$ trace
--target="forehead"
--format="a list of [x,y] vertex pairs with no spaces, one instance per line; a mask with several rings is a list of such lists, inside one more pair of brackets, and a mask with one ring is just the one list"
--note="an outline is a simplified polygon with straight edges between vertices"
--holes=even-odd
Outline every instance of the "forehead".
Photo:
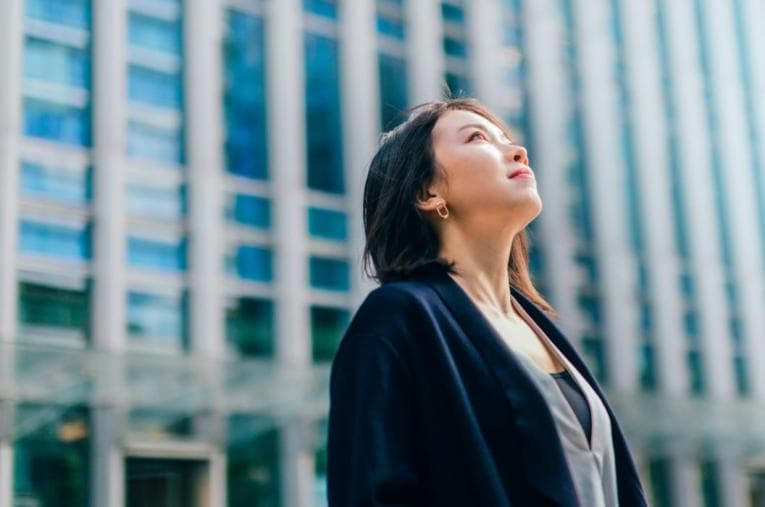
[[488,131],[492,133],[496,136],[501,137],[504,133],[499,127],[483,116],[472,111],[460,110],[450,110],[445,113],[439,118],[434,127],[433,132],[434,141],[435,139],[452,137],[457,134],[464,125],[477,124],[482,126]]

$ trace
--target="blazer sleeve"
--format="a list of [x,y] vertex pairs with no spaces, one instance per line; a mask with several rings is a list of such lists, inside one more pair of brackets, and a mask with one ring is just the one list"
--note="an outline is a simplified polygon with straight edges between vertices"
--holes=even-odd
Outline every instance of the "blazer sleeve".
[[382,337],[357,335],[344,338],[333,361],[330,380],[330,398],[327,454],[327,483],[329,507],[355,507],[410,506],[417,505],[418,475],[416,460],[413,411],[413,396],[412,377],[392,345]]

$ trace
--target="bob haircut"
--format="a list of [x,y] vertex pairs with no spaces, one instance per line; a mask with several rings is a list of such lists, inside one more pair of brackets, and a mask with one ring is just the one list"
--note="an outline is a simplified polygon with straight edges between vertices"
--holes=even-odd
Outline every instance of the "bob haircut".
[[[459,97],[429,102],[410,108],[407,120],[389,132],[382,135],[380,145],[370,164],[364,188],[363,203],[363,221],[366,240],[362,260],[364,274],[380,283],[406,279],[425,266],[437,265],[451,273],[457,272],[453,263],[438,257],[440,241],[434,228],[426,219],[425,213],[416,206],[416,200],[441,171],[436,167],[432,139],[432,131],[438,119],[447,111],[464,110],[479,114],[494,124],[510,137],[510,128],[474,98]],[[525,228],[515,236],[508,261],[510,285],[523,293],[551,316],[557,316],[556,312],[534,287],[529,270],[529,241]],[[374,269],[370,273],[370,263]]]

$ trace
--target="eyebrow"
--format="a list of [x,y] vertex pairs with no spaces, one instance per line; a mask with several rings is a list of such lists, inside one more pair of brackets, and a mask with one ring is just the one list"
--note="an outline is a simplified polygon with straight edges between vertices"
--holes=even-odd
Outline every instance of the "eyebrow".
[[[490,134],[488,130],[485,126],[481,124],[471,123],[472,124],[468,124],[461,126],[458,130],[458,132],[468,128],[477,128],[481,130],[487,134]],[[502,132],[502,135],[512,143],[515,142],[504,132]]]

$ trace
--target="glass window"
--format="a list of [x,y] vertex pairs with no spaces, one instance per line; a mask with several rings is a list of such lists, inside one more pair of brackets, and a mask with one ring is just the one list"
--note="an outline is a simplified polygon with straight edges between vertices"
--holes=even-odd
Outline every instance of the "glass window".
[[186,268],[186,241],[182,240],[175,244],[163,242],[155,240],[133,237],[128,237],[128,263],[132,266],[170,272],[184,271]]
[[279,437],[278,430],[270,426],[270,421],[264,421],[263,416],[237,414],[230,416],[228,425],[227,480],[228,507],[278,507],[282,505],[280,490],[280,476]]
[[689,376],[690,378],[690,389],[693,394],[701,394],[705,391],[702,360],[702,353],[698,350],[689,350],[686,357]]
[[314,444],[315,451],[314,458],[314,507],[326,507],[328,504],[327,479],[327,445],[328,423],[328,418],[324,417],[314,423],[314,435],[317,437]]
[[304,11],[335,19],[337,17],[337,4],[336,0],[303,0]]
[[273,278],[273,259],[271,250],[267,248],[263,247],[248,245],[240,245],[237,249],[235,254],[224,258],[225,272],[231,276],[237,276],[243,279],[262,282],[270,282]]
[[160,163],[175,164],[184,164],[182,129],[168,129],[157,127],[134,121],[129,121],[127,132],[127,154],[132,157]]
[[639,345],[639,380],[642,388],[650,391],[655,389],[657,384],[655,364],[654,348],[652,344],[647,342],[644,342]]
[[274,327],[273,316],[274,306],[271,300],[248,298],[238,298],[234,307],[227,309],[226,314],[226,340],[229,345],[240,354],[245,356],[266,357],[272,357],[274,350]]
[[599,298],[593,295],[585,294],[579,294],[577,298],[579,308],[582,312],[589,320],[593,324],[597,326],[601,321],[600,308],[600,303]]
[[407,72],[405,59],[384,54],[378,54],[380,89],[382,131],[390,130],[405,120],[406,116],[402,112],[408,107],[407,86]]
[[746,358],[740,355],[736,355],[734,358],[734,370],[737,393],[742,396],[746,396],[750,392]]
[[88,88],[90,80],[90,59],[87,51],[38,38],[27,36],[24,47],[24,77],[77,87]]
[[461,7],[446,3],[442,3],[441,8],[442,16],[445,21],[459,23],[464,23],[464,11],[462,7]]
[[51,327],[79,331],[86,337],[89,329],[89,290],[76,290],[24,282],[20,282],[18,300],[18,322],[25,325]]
[[129,65],[128,75],[129,99],[160,107],[175,108],[180,108],[182,103],[182,86],[180,76],[176,74],[170,74],[136,65]]
[[671,481],[671,472],[669,459],[663,458],[653,458],[648,461],[648,471],[651,488],[649,489],[653,494],[653,504],[657,507],[670,507],[672,499]]
[[20,223],[20,252],[60,257],[64,258],[85,260],[91,258],[90,227],[88,226],[79,229],[55,224],[38,222],[22,219]]
[[718,476],[718,468],[716,462],[705,459],[699,464],[699,468],[703,498],[703,503],[704,507],[720,507],[721,505],[719,486],[717,478]]
[[313,306],[310,311],[311,317],[312,353],[313,361],[318,362],[328,362],[332,360],[349,322],[349,313],[346,309]]
[[405,35],[403,22],[400,20],[396,20],[386,17],[378,15],[376,25],[378,34],[389,36],[403,41]]
[[349,266],[348,262],[342,260],[322,258],[320,257],[310,256],[310,283],[311,287],[330,290],[347,291],[350,287],[350,279]]
[[63,406],[22,404],[16,407],[16,432],[18,436],[13,445],[13,500],[15,506],[86,507],[90,505],[89,493],[90,457],[90,423],[87,408],[80,406],[67,407]]
[[313,34],[305,34],[306,94],[306,129],[308,153],[308,188],[340,194],[344,193],[343,155],[338,62],[338,46],[336,40]]
[[182,185],[176,188],[159,188],[135,184],[128,184],[126,195],[126,208],[130,214],[138,216],[147,216],[166,219],[176,219],[182,217],[185,213],[185,187]]
[[91,197],[91,171],[81,172],[72,172],[53,168],[29,162],[21,162],[20,189],[23,196],[38,197],[69,203],[83,204],[89,201]]
[[241,224],[264,228],[269,228],[271,225],[271,210],[270,201],[266,198],[251,195],[235,194],[232,198],[225,212],[227,219]]
[[24,98],[23,105],[24,134],[28,136],[42,138],[47,140],[84,146],[90,146],[91,141],[90,112],[88,108],[82,108],[31,98]]
[[345,213],[340,211],[309,207],[308,210],[308,230],[310,235],[316,237],[326,239],[342,241],[347,240],[347,217]]
[[182,43],[181,40],[181,25],[180,20],[169,21],[131,12],[129,18],[129,42],[132,44],[145,47],[150,49],[162,51],[180,55]]
[[164,295],[134,292],[128,292],[127,331],[132,342],[138,341],[161,346],[179,346],[183,344],[186,335],[185,322],[185,298],[181,296],[173,297]]
[[91,25],[91,4],[90,0],[25,0],[25,13],[27,17],[31,18],[59,24],[63,24],[83,29],[88,29]]
[[449,56],[463,58],[467,56],[467,51],[465,43],[463,41],[449,37],[444,37],[443,42],[443,48],[445,53]]
[[227,171],[238,175],[258,179],[268,179],[267,162],[267,128],[264,69],[265,65],[263,19],[231,10],[227,16],[228,32],[224,48],[225,73],[224,78],[225,94],[224,98],[226,129],[226,155]]
[[132,434],[142,434],[154,438],[162,438],[187,437],[193,435],[193,428],[191,418],[187,413],[173,411],[166,408],[159,409],[151,408],[138,408],[129,410],[128,420],[129,432]]

